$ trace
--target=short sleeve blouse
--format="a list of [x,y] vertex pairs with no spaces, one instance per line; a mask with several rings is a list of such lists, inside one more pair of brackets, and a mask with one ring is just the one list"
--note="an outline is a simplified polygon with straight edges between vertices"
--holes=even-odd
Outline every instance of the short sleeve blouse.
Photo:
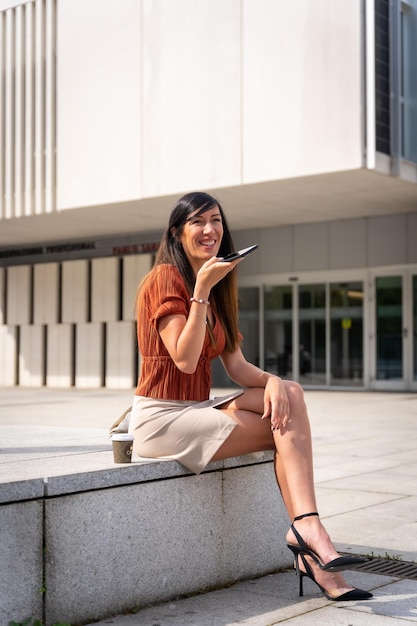
[[180,273],[174,266],[164,264],[157,266],[150,272],[141,288],[137,304],[137,330],[138,344],[141,355],[141,369],[136,394],[142,396],[170,400],[179,400],[202,401],[208,399],[212,382],[211,361],[224,351],[225,345],[225,334],[220,322],[216,318],[213,329],[215,343],[214,347],[207,331],[202,350],[196,370],[193,374],[185,374],[178,369],[166,349],[158,332],[158,322],[167,315],[183,315],[188,318],[191,302],[184,281]]

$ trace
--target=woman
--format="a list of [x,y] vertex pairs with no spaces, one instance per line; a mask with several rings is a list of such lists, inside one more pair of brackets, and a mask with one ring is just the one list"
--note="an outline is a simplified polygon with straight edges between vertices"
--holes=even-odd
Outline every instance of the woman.
[[[359,600],[371,597],[370,593],[348,586],[339,571],[357,566],[363,559],[339,556],[316,513],[310,428],[302,389],[299,384],[268,373],[246,361],[240,347],[241,337],[238,330],[237,278],[234,269],[241,260],[226,262],[222,258],[235,249],[223,210],[218,201],[207,193],[195,192],[181,197],[173,209],[152,270],[139,285],[137,297],[137,321],[138,343],[142,359],[141,370],[128,430],[135,435],[134,451],[141,456],[177,460],[195,473],[200,473],[209,462],[264,450],[275,450],[275,473],[288,514],[294,520],[287,534],[287,544],[294,554],[296,571],[300,576],[300,596],[304,576],[311,578],[329,600]],[[208,401],[211,384],[211,360],[219,355],[229,377],[244,389],[230,399]]]

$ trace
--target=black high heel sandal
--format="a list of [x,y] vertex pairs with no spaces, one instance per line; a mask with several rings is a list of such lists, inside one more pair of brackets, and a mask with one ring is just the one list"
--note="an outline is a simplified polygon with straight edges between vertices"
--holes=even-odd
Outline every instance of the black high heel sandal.
[[[339,557],[325,564],[322,563],[316,553],[308,547],[304,540],[295,528],[293,522],[291,529],[297,539],[298,545],[287,543],[288,548],[293,552],[296,558],[300,554],[307,554],[313,559],[320,569],[331,572],[336,572],[354,568],[366,562],[366,559],[359,557],[353,557],[347,556]],[[310,516],[319,516],[318,512],[312,512],[295,517],[294,522]]]
[[[316,580],[313,572],[309,564],[305,558],[304,554],[300,553],[296,556],[295,563],[296,574],[299,576],[299,596],[303,597],[303,578],[306,577],[312,580],[317,585],[324,597],[331,601],[354,601],[365,600],[373,597],[373,593],[357,588],[355,588],[338,596],[333,596],[326,591]],[[300,570],[299,565],[298,557],[301,558],[305,571]]]

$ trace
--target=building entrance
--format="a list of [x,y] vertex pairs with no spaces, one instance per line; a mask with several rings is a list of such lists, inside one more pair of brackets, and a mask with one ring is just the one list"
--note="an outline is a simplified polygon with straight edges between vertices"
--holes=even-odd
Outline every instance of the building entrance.
[[370,302],[371,319],[370,334],[370,351],[371,359],[370,364],[371,374],[370,379],[372,388],[396,390],[417,389],[417,273],[412,271],[373,274],[371,283],[372,287]]
[[304,387],[337,388],[367,388],[385,390],[417,390],[417,271],[406,270],[400,272],[360,275],[358,279],[313,282],[297,281],[280,284],[265,284],[261,286],[244,286],[240,288],[240,326],[245,339],[243,346],[247,358],[267,370],[301,382]]
[[298,380],[305,386],[333,386],[342,387],[363,386],[363,283],[359,281],[348,282],[322,283],[263,287],[264,323],[264,360],[266,369],[270,368],[284,376]]

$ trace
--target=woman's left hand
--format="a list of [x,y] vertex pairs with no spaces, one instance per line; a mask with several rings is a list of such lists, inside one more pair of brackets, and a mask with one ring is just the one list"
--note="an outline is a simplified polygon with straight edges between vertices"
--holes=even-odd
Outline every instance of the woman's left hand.
[[271,421],[271,429],[275,430],[286,426],[289,420],[289,402],[284,383],[281,378],[272,375],[268,380],[265,386],[264,397],[264,411],[262,418],[270,417]]

